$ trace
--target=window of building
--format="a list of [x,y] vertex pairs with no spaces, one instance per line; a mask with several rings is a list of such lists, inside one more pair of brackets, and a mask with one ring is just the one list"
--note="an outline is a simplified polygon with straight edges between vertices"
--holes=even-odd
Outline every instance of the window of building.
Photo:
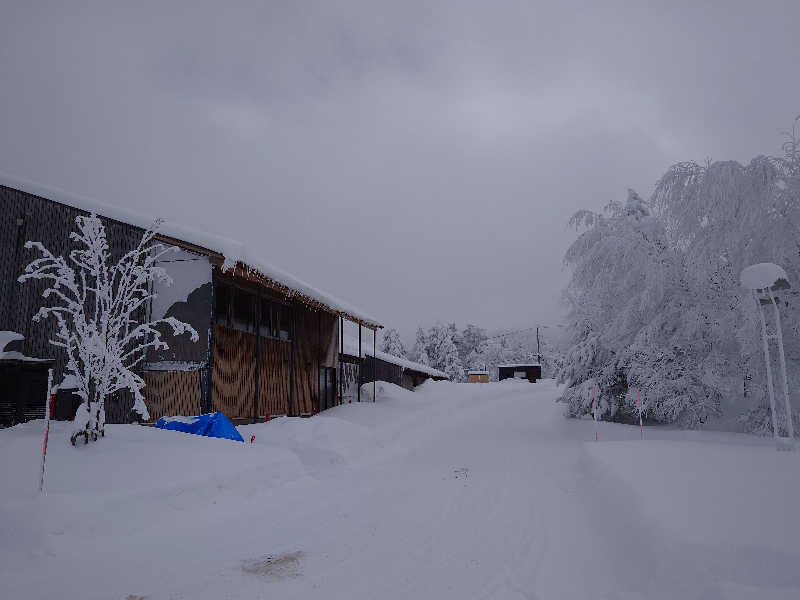
[[261,303],[259,330],[259,334],[263,337],[277,337],[274,322],[273,302],[262,298]]
[[224,283],[218,282],[215,288],[215,312],[217,322],[222,325],[230,325],[230,307],[232,288],[228,285]]
[[279,309],[278,332],[279,332],[278,337],[283,340],[289,340],[291,337],[291,307],[284,305],[280,305]]
[[232,327],[241,331],[254,332],[255,316],[255,296],[251,293],[235,287],[233,298],[232,307]]
[[260,336],[286,340],[290,340],[291,318],[291,308],[278,302],[268,299],[262,299],[259,330]]

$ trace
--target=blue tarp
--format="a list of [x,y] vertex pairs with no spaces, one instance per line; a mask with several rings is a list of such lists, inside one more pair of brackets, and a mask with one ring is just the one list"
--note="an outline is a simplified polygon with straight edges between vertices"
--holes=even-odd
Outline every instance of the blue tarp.
[[218,412],[190,417],[162,417],[156,422],[156,427],[161,429],[172,430],[204,436],[221,438],[244,442],[236,427],[231,423],[223,413]]

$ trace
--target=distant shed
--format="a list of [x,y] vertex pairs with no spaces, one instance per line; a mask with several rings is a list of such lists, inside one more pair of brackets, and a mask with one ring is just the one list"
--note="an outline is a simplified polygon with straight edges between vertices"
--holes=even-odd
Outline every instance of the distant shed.
[[472,370],[468,372],[468,381],[471,383],[489,383],[489,371]]
[[537,363],[531,363],[527,364],[510,364],[498,365],[498,378],[501,380],[513,378],[518,379],[526,379],[530,382],[535,383],[537,379],[541,379],[541,364]]

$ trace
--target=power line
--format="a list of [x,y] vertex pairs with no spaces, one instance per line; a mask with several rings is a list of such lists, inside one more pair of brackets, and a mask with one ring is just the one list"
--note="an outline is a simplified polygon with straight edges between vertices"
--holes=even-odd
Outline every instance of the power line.
[[513,330],[505,333],[492,336],[485,338],[487,340],[497,339],[525,332],[534,331],[538,328],[535,326],[534,327],[524,328],[526,329]]

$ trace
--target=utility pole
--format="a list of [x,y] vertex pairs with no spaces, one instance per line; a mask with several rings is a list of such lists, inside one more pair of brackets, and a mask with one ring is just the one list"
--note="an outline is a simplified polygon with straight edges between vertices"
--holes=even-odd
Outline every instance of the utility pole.
[[538,363],[541,364],[541,356],[540,345],[539,330],[539,326],[537,325],[536,329],[537,349]]

